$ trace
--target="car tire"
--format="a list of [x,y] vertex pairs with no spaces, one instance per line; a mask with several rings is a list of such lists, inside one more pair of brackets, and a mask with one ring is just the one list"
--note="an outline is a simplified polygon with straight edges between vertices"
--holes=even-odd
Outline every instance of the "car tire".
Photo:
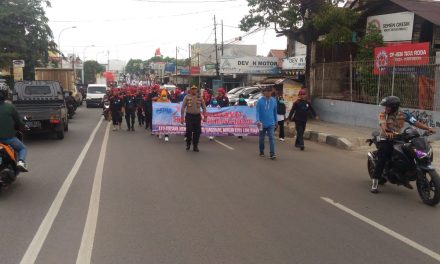
[[64,120],[60,126],[61,129],[56,131],[56,138],[60,140],[64,139]]

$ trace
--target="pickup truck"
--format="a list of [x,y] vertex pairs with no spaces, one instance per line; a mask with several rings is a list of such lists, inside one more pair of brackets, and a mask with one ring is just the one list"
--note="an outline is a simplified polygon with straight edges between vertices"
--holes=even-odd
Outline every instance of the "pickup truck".
[[66,105],[64,94],[59,82],[55,81],[21,81],[15,83],[13,94],[13,103],[16,107],[20,117],[26,120],[26,124],[29,129],[28,133],[34,133],[49,132],[54,133],[58,139],[64,139],[64,131],[68,131],[68,112]]

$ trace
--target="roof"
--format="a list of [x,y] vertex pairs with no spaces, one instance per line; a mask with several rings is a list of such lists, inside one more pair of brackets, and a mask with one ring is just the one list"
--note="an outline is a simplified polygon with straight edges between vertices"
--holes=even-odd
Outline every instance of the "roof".
[[285,50],[279,50],[273,49],[269,51],[268,57],[284,58],[286,57]]
[[413,12],[419,16],[431,22],[436,25],[440,25],[440,2],[436,1],[428,0],[389,0],[392,2],[408,10]]

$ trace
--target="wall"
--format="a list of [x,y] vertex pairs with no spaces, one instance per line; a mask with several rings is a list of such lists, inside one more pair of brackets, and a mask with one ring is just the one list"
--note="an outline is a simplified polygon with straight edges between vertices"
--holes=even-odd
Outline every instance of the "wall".
[[[378,115],[380,111],[384,111],[382,106],[358,103],[351,102],[325,99],[314,99],[312,103],[313,106],[322,120],[327,122],[344,124],[349,125],[373,128],[378,128]],[[429,126],[436,127],[438,131],[440,127],[440,112],[436,112],[416,109],[403,109],[401,110],[409,112],[412,114],[420,121]],[[440,139],[440,135],[436,135],[433,139]]]

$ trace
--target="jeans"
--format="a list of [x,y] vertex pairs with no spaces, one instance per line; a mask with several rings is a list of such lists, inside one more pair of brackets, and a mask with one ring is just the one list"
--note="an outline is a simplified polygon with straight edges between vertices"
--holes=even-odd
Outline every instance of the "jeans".
[[264,128],[263,129],[259,134],[259,145],[260,153],[264,153],[265,145],[265,138],[266,134],[268,135],[270,148],[270,155],[274,155],[275,154],[275,150],[274,131],[275,126],[272,126]]
[[295,145],[297,147],[304,147],[304,134],[306,127],[306,122],[298,121],[296,121],[295,123],[296,133],[297,131]]
[[4,139],[0,139],[0,142],[9,145],[17,152],[18,152],[18,160],[20,160],[24,162],[26,161],[27,151],[26,147],[18,138],[14,137],[12,138]]

